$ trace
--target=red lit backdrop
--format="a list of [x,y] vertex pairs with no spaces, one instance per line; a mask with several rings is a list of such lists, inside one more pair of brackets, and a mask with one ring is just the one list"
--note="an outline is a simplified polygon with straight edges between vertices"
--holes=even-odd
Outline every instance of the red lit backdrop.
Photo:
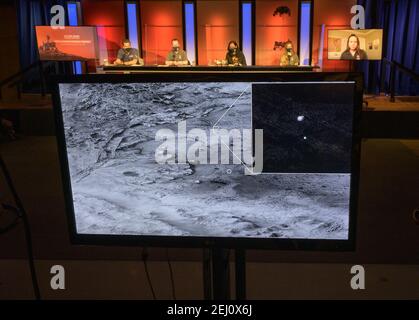
[[164,64],[167,54],[171,48],[171,40],[175,38],[179,39],[181,47],[183,47],[182,11],[182,1],[178,0],[169,1],[167,0],[142,0],[140,2],[141,22],[141,27],[143,50],[143,55],[146,64]]

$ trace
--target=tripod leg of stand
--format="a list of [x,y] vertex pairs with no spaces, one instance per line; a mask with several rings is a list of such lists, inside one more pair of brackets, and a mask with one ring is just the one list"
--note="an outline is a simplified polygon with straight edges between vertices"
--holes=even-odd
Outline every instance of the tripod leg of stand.
[[235,276],[236,296],[236,300],[245,300],[246,298],[246,265],[245,258],[246,260],[245,250],[243,249],[236,249],[235,252]]

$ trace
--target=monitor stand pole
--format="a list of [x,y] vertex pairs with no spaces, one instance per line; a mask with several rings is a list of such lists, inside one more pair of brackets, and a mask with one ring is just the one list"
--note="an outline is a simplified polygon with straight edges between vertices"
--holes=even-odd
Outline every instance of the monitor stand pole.
[[235,278],[236,300],[246,300],[246,254],[245,249],[236,249],[235,252]]
[[[221,248],[213,248],[209,249],[204,249],[203,264],[204,296],[205,300],[231,300],[230,279],[230,269],[229,256],[230,250]],[[235,266],[235,278],[236,300],[242,300],[246,299],[246,293],[245,250],[241,249],[235,249],[235,258],[234,262]]]

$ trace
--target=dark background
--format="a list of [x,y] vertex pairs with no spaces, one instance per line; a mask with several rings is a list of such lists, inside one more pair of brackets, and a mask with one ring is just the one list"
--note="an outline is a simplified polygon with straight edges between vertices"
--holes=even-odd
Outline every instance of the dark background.
[[[354,83],[321,83],[315,84],[305,83],[301,84],[252,84],[252,121],[253,129],[263,129],[263,150],[263,172],[280,173],[351,173],[352,130],[354,103]],[[301,121],[296,120],[300,116],[305,118]]]

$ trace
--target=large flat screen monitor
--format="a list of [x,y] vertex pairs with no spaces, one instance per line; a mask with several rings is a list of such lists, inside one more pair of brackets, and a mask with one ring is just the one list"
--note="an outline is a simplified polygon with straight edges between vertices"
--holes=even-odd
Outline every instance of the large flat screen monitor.
[[72,61],[94,60],[98,58],[97,35],[96,27],[86,26],[66,26],[59,28],[60,27],[42,26],[36,26],[36,33],[37,43],[40,59],[41,60]]
[[328,59],[333,60],[382,60],[382,49],[383,31],[382,29],[340,30],[328,29]]
[[153,75],[126,76],[122,75],[95,75],[57,79],[55,102],[58,138],[67,208],[73,240],[78,243],[142,244],[166,246],[209,246],[213,245],[273,248],[328,249],[349,248],[353,244],[359,160],[359,140],[358,129],[362,84],[358,74],[331,75],[329,80],[322,74],[308,76],[293,74],[270,79],[268,74],[241,74],[206,77],[179,74],[175,76]]

